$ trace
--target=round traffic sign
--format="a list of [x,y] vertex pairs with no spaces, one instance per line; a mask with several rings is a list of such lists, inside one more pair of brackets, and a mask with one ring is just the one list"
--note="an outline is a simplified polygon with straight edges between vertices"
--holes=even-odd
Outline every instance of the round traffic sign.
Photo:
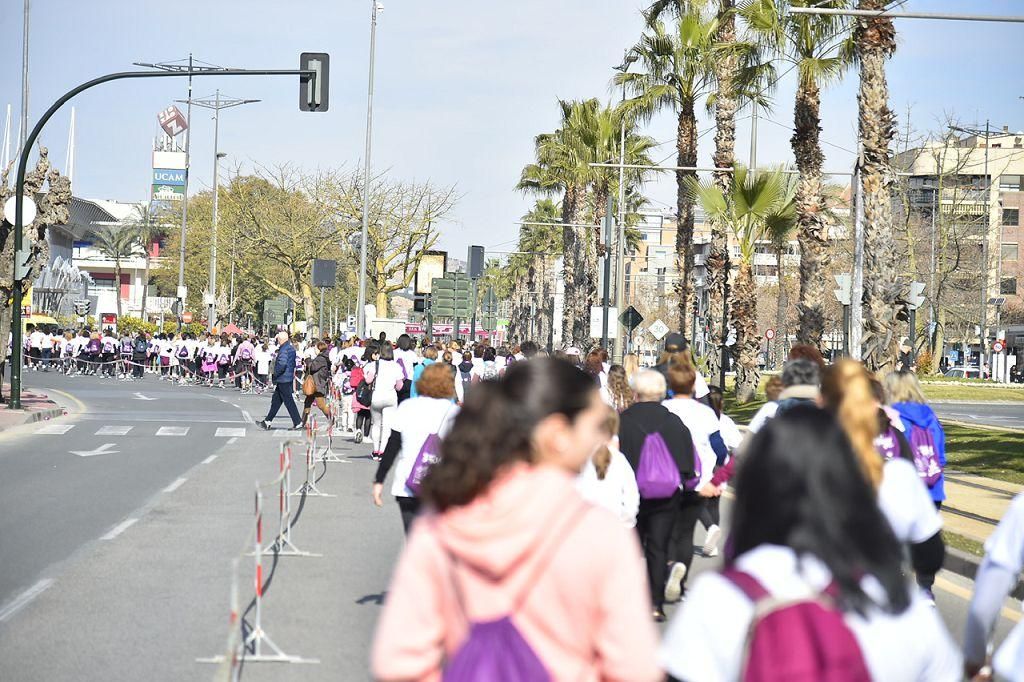
[[766,330],[765,334],[765,338],[768,340],[772,340],[775,338],[776,334],[775,330],[771,328],[770,328]]
[[1003,342],[999,340],[994,342],[992,347],[994,352],[999,353],[1003,351],[1005,346]]
[[[31,197],[25,196],[23,203],[23,225],[28,226],[33,222],[36,216],[37,212],[36,206]],[[16,196],[11,196],[5,203],[3,209],[4,218],[9,224],[14,225],[16,221]]]
[[188,324],[192,323],[193,319],[193,314],[190,312],[185,312],[182,316],[183,323]]

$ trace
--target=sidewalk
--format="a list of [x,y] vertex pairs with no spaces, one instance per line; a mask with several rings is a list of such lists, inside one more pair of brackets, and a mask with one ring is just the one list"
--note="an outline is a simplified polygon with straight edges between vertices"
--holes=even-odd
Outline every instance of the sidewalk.
[[66,414],[66,410],[44,393],[39,391],[23,390],[21,394],[22,409],[18,410],[10,409],[7,401],[10,395],[10,384],[3,384],[2,391],[5,402],[0,403],[0,431],[23,424],[55,418]]
[[[64,679],[145,680],[213,680],[217,667],[194,660],[223,654],[229,629],[230,568],[253,524],[253,481],[269,482],[277,475],[279,437],[262,433],[241,438],[220,450],[215,460],[193,467],[183,484],[156,495],[136,522],[111,539],[95,541],[66,563],[48,588],[0,628],[0,658],[5,678],[24,680]],[[375,465],[363,451],[369,447],[337,442],[334,450],[348,462],[330,464],[318,487],[338,497],[307,498],[291,536],[301,550],[321,553],[323,557],[281,557],[273,573],[273,556],[263,558],[263,579],[272,576],[263,601],[262,625],[266,633],[288,654],[321,660],[319,664],[247,663],[243,672],[246,681],[366,680],[372,630],[403,539],[399,515],[391,500],[380,510],[372,507],[369,491]],[[253,558],[241,559],[238,589],[242,612],[255,594]],[[277,489],[265,493],[264,543],[274,536],[277,528]],[[304,464],[297,461],[291,488],[297,489],[304,479]]]

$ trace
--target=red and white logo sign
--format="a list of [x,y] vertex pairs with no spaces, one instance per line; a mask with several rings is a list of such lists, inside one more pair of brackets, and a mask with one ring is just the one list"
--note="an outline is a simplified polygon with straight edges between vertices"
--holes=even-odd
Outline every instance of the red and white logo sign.
[[1003,341],[998,340],[994,342],[992,347],[994,352],[999,353],[1003,351],[1005,347]]
[[176,106],[172,105],[158,114],[158,121],[161,127],[167,135],[173,138],[187,129],[188,125],[185,117],[182,113]]
[[188,324],[192,323],[193,319],[193,313],[189,312],[183,312],[182,319],[183,323]]
[[776,333],[774,329],[770,328],[766,330],[765,334],[765,338],[770,341],[774,339],[776,335]]

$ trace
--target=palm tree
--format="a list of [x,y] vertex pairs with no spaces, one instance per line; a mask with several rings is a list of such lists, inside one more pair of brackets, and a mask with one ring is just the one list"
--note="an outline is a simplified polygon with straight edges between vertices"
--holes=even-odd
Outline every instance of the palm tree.
[[[592,218],[588,225],[594,224],[604,215],[606,198],[617,189],[617,177],[610,169],[592,167],[590,163],[610,161],[618,156],[620,127],[624,119],[626,124],[626,164],[650,165],[647,151],[655,145],[654,139],[636,133],[636,122],[619,111],[603,105],[596,98],[582,101],[560,101],[561,126],[553,133],[539,135],[535,140],[536,161],[523,169],[517,189],[548,197],[562,194],[561,205],[564,280],[565,288],[562,330],[563,344],[585,346],[590,342],[589,326],[590,310],[597,297],[598,232],[594,227],[579,227],[582,221]],[[627,172],[627,183],[642,178],[642,171]]]
[[143,248],[145,263],[140,317],[145,321],[146,318],[148,289],[149,285],[152,245],[165,235],[165,225],[161,222],[159,213],[152,204],[141,204],[135,207],[135,214],[126,223],[135,229]]
[[[864,231],[864,308],[862,357],[870,371],[881,372],[894,367],[898,353],[898,339],[896,329],[896,312],[899,293],[896,275],[891,193],[895,177],[890,163],[889,148],[896,131],[896,118],[889,106],[885,64],[896,48],[896,34],[892,19],[884,15],[858,20],[854,35],[857,57],[860,67],[858,136],[861,147],[859,174]],[[859,0],[858,9],[873,11],[886,9],[890,0]]]
[[93,247],[107,258],[114,261],[115,267],[115,288],[116,310],[119,320],[122,313],[120,290],[120,286],[122,270],[121,264],[123,260],[141,255],[144,249],[137,229],[133,224],[128,223],[107,226],[93,231],[92,235]]
[[728,190],[723,192],[715,181],[702,183],[692,180],[688,184],[688,193],[701,204],[710,218],[731,231],[740,248],[740,263],[733,288],[732,307],[738,353],[736,388],[737,401],[743,403],[753,399],[759,382],[757,358],[760,346],[756,311],[757,295],[753,273],[754,258],[757,244],[791,229],[796,219],[794,199],[797,185],[780,170],[749,173],[745,167],[737,165],[734,169]]
[[[822,168],[824,157],[820,142],[820,104],[822,88],[839,80],[853,60],[853,41],[848,22],[844,17],[794,14],[784,11],[780,5],[787,0],[756,0],[741,8],[742,16],[776,54],[794,65],[798,74],[794,113],[794,132],[791,143],[800,178],[797,194],[798,236],[801,251],[798,340],[820,347],[825,325],[824,307],[829,288],[822,285],[827,259],[827,207],[822,186]],[[799,7],[811,6],[839,9],[849,6],[848,0],[788,0],[789,5]]]
[[[613,81],[623,86],[631,97],[622,104],[623,109],[643,120],[648,120],[661,110],[670,109],[677,114],[677,165],[681,167],[695,167],[697,162],[697,103],[711,92],[714,81],[715,36],[718,26],[716,17],[706,18],[698,8],[683,14],[669,30],[660,20],[653,23],[629,52],[639,62],[639,71],[618,74]],[[694,204],[685,190],[687,179],[695,177],[694,171],[676,170],[677,199],[676,266],[679,274],[675,287],[678,303],[678,327],[684,334],[691,307],[691,282],[693,263]]]

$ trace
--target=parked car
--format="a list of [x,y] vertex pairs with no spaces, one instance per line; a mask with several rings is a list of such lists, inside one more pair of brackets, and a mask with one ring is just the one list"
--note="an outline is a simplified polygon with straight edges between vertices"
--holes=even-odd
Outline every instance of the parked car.
[[983,373],[976,367],[956,367],[946,370],[943,376],[951,378],[970,379],[988,378],[987,372]]

